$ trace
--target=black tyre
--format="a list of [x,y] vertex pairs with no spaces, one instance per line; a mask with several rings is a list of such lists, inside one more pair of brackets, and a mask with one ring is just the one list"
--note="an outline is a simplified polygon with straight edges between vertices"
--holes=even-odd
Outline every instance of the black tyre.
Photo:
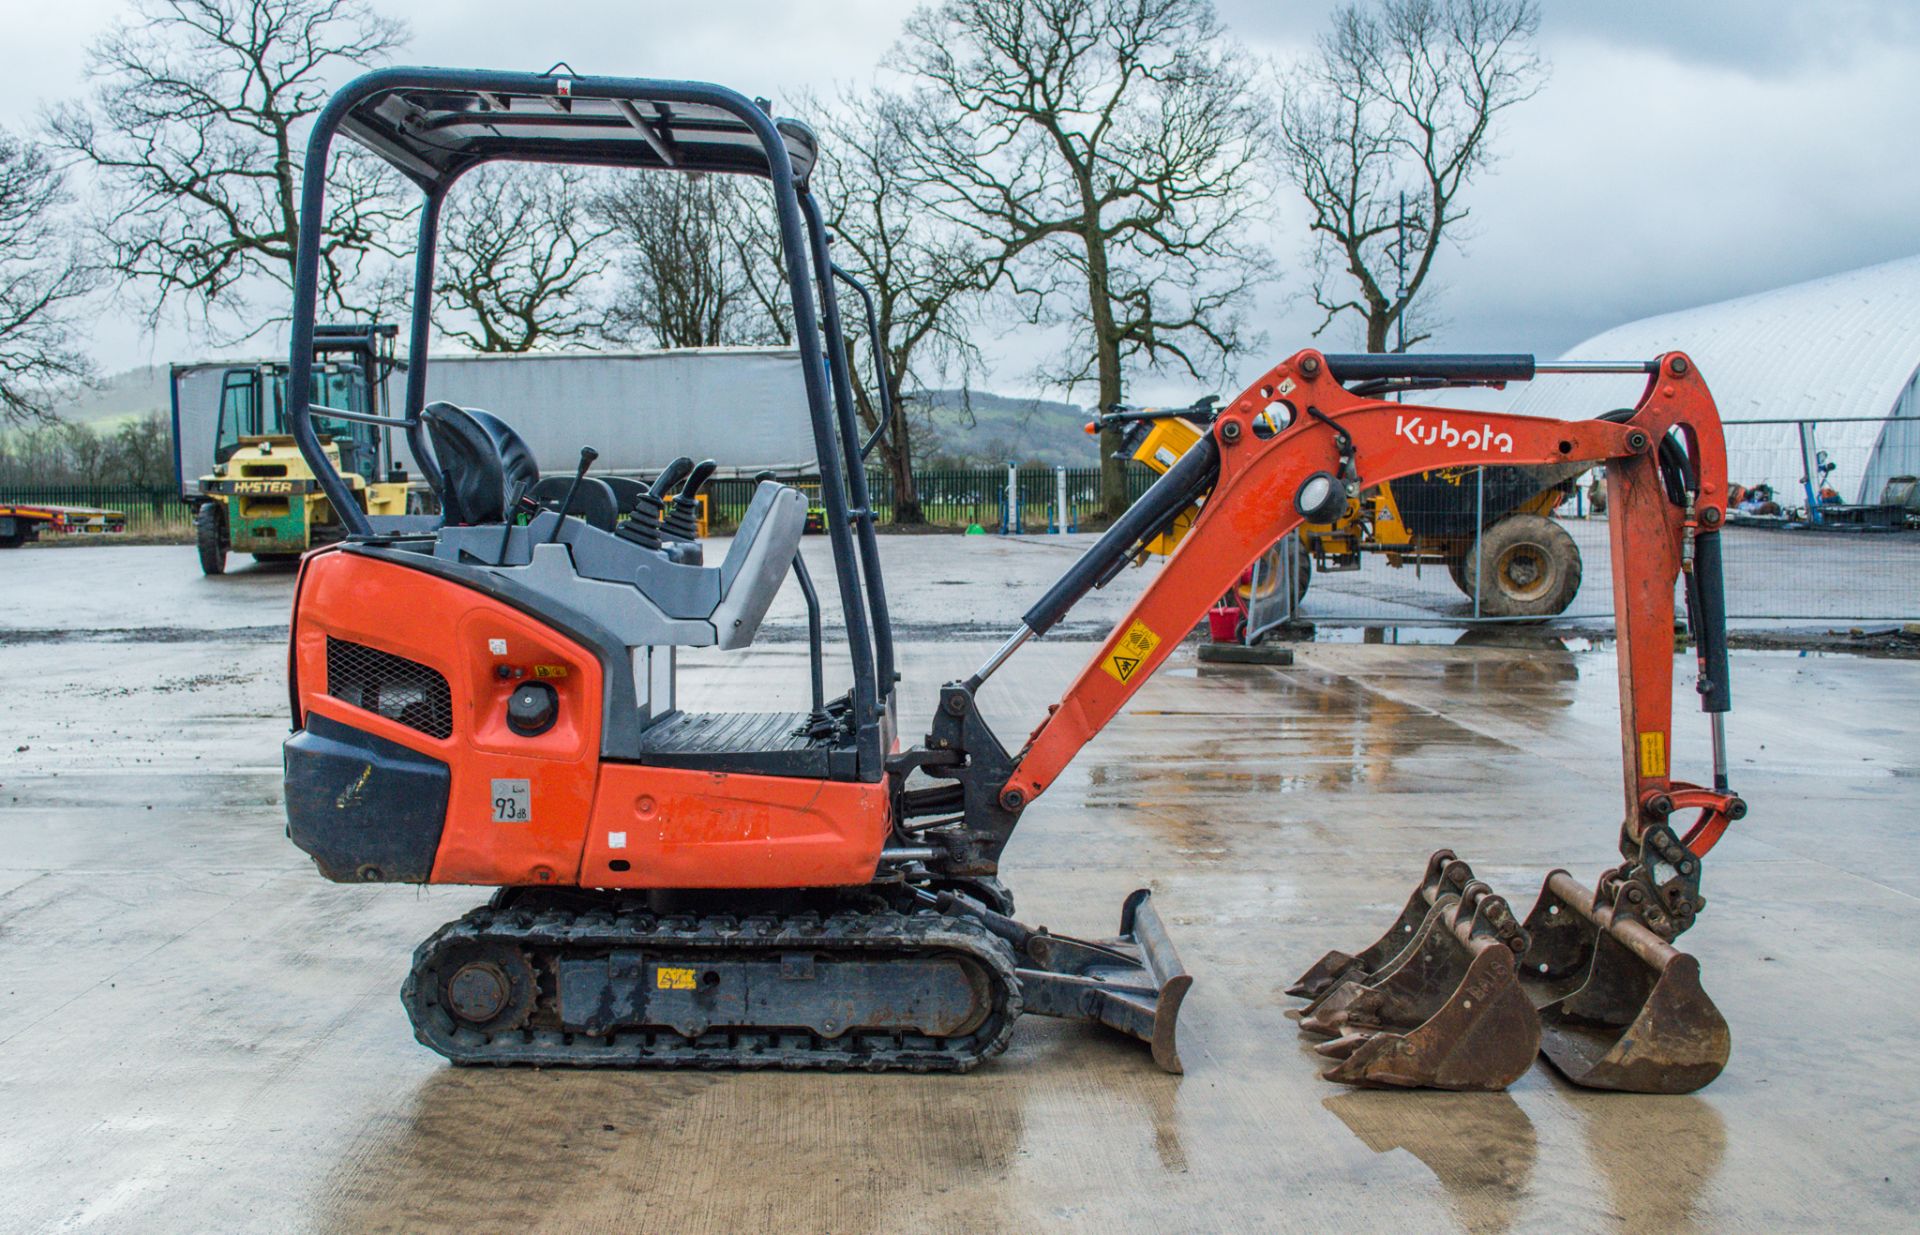
[[1471,598],[1473,592],[1473,585],[1471,576],[1468,572],[1469,553],[1448,559],[1446,564],[1449,576],[1459,590]]
[[228,539],[223,507],[217,502],[204,502],[195,511],[196,544],[203,573],[208,576],[218,576],[224,573],[228,549]]
[[[1277,591],[1284,576],[1285,562],[1290,556],[1293,560],[1295,573],[1295,587],[1293,598],[1296,602],[1305,595],[1312,578],[1312,556],[1296,539],[1277,543],[1263,554],[1259,575],[1261,580],[1257,598],[1263,601],[1272,598]],[[1235,585],[1243,608],[1249,606],[1256,597],[1256,586],[1251,581]]]
[[1548,617],[1564,612],[1580,587],[1583,567],[1578,547],[1564,527],[1553,520],[1539,515],[1517,514],[1486,529],[1469,552],[1461,570],[1470,588],[1477,581],[1481,615],[1494,617]]
[[297,551],[293,553],[256,553],[252,555],[256,562],[264,565],[277,566],[291,566],[297,564],[301,556]]

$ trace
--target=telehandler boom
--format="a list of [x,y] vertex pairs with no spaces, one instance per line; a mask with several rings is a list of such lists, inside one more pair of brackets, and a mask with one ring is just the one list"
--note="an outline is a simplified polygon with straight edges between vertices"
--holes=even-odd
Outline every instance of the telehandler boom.
[[[1543,1015],[1571,1045],[1548,1056],[1586,1083],[1673,1089],[1678,1068],[1703,1084],[1702,1061],[1656,1034],[1625,1033],[1638,974],[1615,954],[1678,971],[1670,941],[1699,911],[1699,858],[1741,809],[1718,766],[1712,788],[1670,777],[1674,586],[1684,575],[1714,723],[1727,704],[1717,561],[1726,479],[1718,419],[1701,378],[1678,352],[1625,367],[1649,377],[1645,395],[1627,414],[1574,423],[1414,407],[1349,393],[1346,381],[1525,381],[1536,367],[1525,357],[1339,357],[1303,350],[1275,367],[1226,408],[1199,442],[1026,613],[1017,632],[970,678],[946,685],[924,741],[903,749],[898,738],[895,653],[821,209],[807,181],[816,154],[812,132],[731,91],[698,82],[388,68],[350,82],[315,120],[307,158],[291,349],[294,435],[350,534],[302,563],[291,634],[293,735],[285,745],[288,833],[330,879],[495,886],[495,896],[420,945],[402,995],[420,1041],[462,1063],[967,1070],[1002,1050],[1021,1012],[1098,1021],[1147,1042],[1158,1065],[1178,1072],[1177,1015],[1190,981],[1146,890],[1126,897],[1115,938],[1079,941],[1015,921],[999,858],[1018,821],[1261,550],[1364,486],[1439,467],[1598,461],[1610,478],[1627,789],[1621,865],[1593,890],[1551,881],[1550,929],[1524,930],[1485,887],[1443,861],[1401,948],[1328,958],[1302,982],[1320,1000],[1303,1026],[1326,1030],[1356,1083],[1485,1087],[1510,1081],[1516,1056],[1531,1060]],[[461,174],[497,158],[765,176],[778,218],[852,683],[827,698],[818,595],[798,552],[809,503],[795,488],[763,481],[723,562],[710,567],[673,522],[570,513],[594,453],[585,449],[558,503],[527,498],[539,468],[517,433],[484,411],[424,402],[426,312],[439,203]],[[441,499],[442,516],[375,517],[356,507],[315,433],[307,396],[325,169],[335,135],[358,139],[413,179],[424,192],[408,400],[397,418]],[[1192,530],[1054,709],[1011,751],[982,720],[976,696],[1017,650],[1180,518]],[[745,648],[789,572],[809,604],[813,692],[810,712],[707,713],[682,707],[674,674],[678,647]],[[1543,1014],[1518,994],[1516,959],[1529,936],[1541,939],[1555,998]],[[1667,822],[1680,809],[1701,812],[1684,837]]]

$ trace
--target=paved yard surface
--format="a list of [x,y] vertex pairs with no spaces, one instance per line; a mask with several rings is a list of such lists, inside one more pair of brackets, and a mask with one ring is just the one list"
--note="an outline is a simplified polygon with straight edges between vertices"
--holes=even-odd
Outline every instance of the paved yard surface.
[[[1579,1092],[1538,1066],[1506,1095],[1352,1092],[1321,1082],[1280,988],[1325,948],[1369,942],[1399,906],[1430,849],[1449,844],[1523,906],[1550,865],[1590,876],[1609,861],[1618,808],[1615,664],[1609,648],[1309,645],[1290,669],[1198,665],[1186,648],[1027,816],[1005,862],[1025,918],[1084,935],[1111,931],[1126,892],[1150,885],[1196,982],[1181,1022],[1185,1077],[1159,1074],[1138,1044],[1092,1028],[1026,1018],[1007,1053],[968,1077],[601,1074],[451,1069],[413,1041],[396,994],[414,944],[482,893],[326,884],[283,838],[277,751],[288,725],[279,643],[291,576],[261,572],[201,581],[189,550],[120,548],[14,554],[0,562],[0,681],[0,1057],[0,1228],[10,1232],[415,1231],[1770,1231],[1911,1229],[1920,1191],[1920,846],[1915,846],[1920,663],[1740,653],[1730,737],[1737,783],[1754,810],[1708,861],[1706,915],[1687,939],[1735,1033],[1729,1071],[1697,1097],[1661,1098]],[[905,621],[903,731],[918,732],[940,680],[969,671],[1065,558],[1051,547],[888,539]],[[768,708],[805,694],[804,647],[772,640],[742,654],[688,656],[681,697],[702,707]],[[1052,639],[1025,649],[983,692],[991,720],[1010,739],[1026,731],[1092,648]],[[1704,727],[1687,716],[1675,765],[1705,772]]]

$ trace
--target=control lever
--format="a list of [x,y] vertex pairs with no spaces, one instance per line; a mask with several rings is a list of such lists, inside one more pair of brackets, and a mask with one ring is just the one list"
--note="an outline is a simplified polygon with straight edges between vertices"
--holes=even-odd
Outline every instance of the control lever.
[[581,451],[576,472],[559,509],[559,514],[547,543],[556,543],[568,512],[572,506],[580,485],[584,479],[591,465],[598,458],[598,452],[590,446],[584,446]]
[[717,461],[708,458],[694,466],[673,502],[663,522],[663,538],[672,541],[695,542],[698,538],[698,516],[699,494],[717,470]]
[[669,463],[656,478],[647,491],[635,500],[630,517],[618,529],[618,535],[645,548],[660,550],[663,540],[661,522],[667,495],[693,471],[693,459],[682,455]]

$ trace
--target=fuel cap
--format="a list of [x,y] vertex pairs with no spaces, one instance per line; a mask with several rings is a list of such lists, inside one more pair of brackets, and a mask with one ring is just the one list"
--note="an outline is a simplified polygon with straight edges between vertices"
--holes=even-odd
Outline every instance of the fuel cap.
[[507,707],[507,720],[510,730],[522,736],[537,736],[550,730],[557,721],[558,697],[553,687],[544,682],[533,681],[520,684],[510,696]]

